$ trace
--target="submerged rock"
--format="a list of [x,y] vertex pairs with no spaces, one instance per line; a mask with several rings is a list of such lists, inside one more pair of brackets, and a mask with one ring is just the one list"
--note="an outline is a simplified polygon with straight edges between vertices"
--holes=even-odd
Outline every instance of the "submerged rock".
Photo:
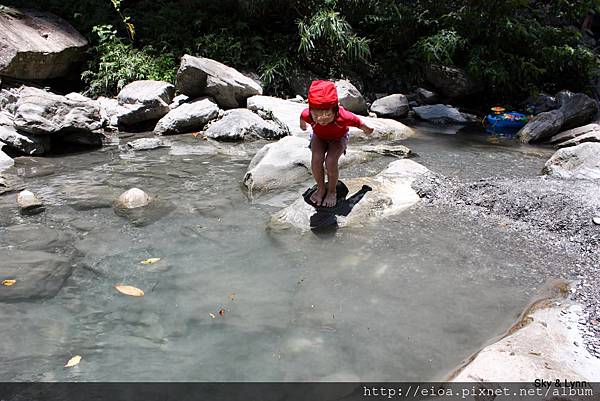
[[128,209],[132,209],[141,207],[145,206],[149,204],[151,199],[143,190],[136,188],[132,188],[125,192],[120,195],[116,202],[116,207],[121,208]]
[[[429,172],[427,168],[411,160],[398,160],[389,164],[387,168],[374,177],[350,179],[346,183],[350,193],[360,192],[364,185],[372,188],[372,192],[368,192],[362,201],[358,203],[346,217],[338,217],[339,227],[350,226],[358,226],[371,223],[376,220],[397,214],[418,202],[420,198],[410,185],[418,177]],[[304,230],[310,230],[310,218],[315,213],[315,209],[306,203],[302,197],[289,206],[272,216],[269,226],[274,229],[294,227]]]
[[251,79],[232,68],[209,58],[195,57],[186,54],[182,57],[181,62],[176,79],[176,86],[178,91],[192,98],[203,96],[212,96],[221,108],[233,108],[242,107],[246,99],[251,96],[263,94],[261,86]]
[[40,213],[44,210],[43,204],[31,191],[27,190],[22,190],[17,196],[17,202],[19,206],[21,214],[28,215],[32,215]]
[[4,261],[0,265],[0,278],[13,279],[17,282],[9,287],[2,286],[0,293],[0,301],[11,301],[53,297],[61,289],[64,282],[71,274],[73,267],[69,259],[54,252],[30,251],[11,249],[0,249],[0,260]]
[[26,80],[42,80],[60,77],[67,75],[77,63],[84,59],[86,48],[88,44],[87,40],[66,21],[50,13],[2,6],[0,13],[0,29],[3,33],[0,37],[0,75]]
[[551,176],[563,178],[586,179],[600,179],[600,143],[584,143],[576,146],[559,149],[546,163],[543,170],[544,173]]
[[250,138],[278,139],[287,135],[289,133],[278,126],[270,122],[263,119],[251,111],[246,109],[233,109],[225,112],[223,118],[211,124],[205,132],[205,136],[211,138],[219,140],[230,141],[242,140]]
[[164,147],[169,147],[170,145],[165,144],[161,139],[157,138],[142,138],[129,142],[127,142],[127,146],[133,150],[137,151],[146,150],[150,150],[159,148]]

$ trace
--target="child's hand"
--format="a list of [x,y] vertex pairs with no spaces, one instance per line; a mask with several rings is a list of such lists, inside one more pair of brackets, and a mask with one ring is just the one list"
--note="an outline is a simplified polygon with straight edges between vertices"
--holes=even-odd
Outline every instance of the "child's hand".
[[363,125],[359,127],[362,131],[368,135],[371,135],[374,131],[374,129],[369,127],[365,125]]
[[306,131],[307,127],[307,125],[305,121],[301,119],[300,120],[300,128],[304,131]]

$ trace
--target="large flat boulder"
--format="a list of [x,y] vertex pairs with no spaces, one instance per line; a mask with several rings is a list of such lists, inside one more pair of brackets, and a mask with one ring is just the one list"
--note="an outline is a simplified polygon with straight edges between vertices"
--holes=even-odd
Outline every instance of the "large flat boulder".
[[4,144],[0,143],[0,172],[14,165],[14,160],[3,152],[2,149],[4,145]]
[[50,13],[30,10],[23,10],[2,6],[0,13],[0,75],[27,80],[40,80],[61,77],[67,75],[72,69],[75,64],[83,60],[88,41],[64,20]]
[[38,135],[59,135],[65,133],[82,133],[96,136],[103,131],[104,122],[101,117],[100,110],[98,103],[80,100],[75,100],[32,87],[23,87],[20,92],[20,97],[17,103],[14,118],[14,127],[21,132]]
[[594,100],[582,93],[578,93],[574,94],[567,91],[563,91],[556,96],[561,105],[558,109],[541,113],[532,118],[518,133],[521,142],[528,143],[542,142],[550,139],[562,131],[567,130],[590,123],[598,110],[598,106]]
[[245,106],[245,102],[248,97],[262,94],[262,89],[260,85],[250,78],[242,74],[236,70],[217,61],[208,58],[196,57],[189,55],[184,55],[181,60],[180,68],[177,73],[176,82],[176,87],[178,91],[192,98],[203,96],[212,96],[221,108],[236,108]]
[[255,113],[247,109],[232,109],[225,112],[221,119],[211,124],[205,132],[205,136],[214,139],[224,141],[238,141],[250,138],[278,139],[288,135],[288,131],[271,122],[263,119]]
[[219,107],[209,99],[205,98],[188,103],[183,104],[174,109],[170,110],[166,115],[159,120],[154,129],[154,133],[158,135],[178,134],[203,130],[206,124],[210,121],[216,118],[219,114]]
[[550,138],[549,143],[555,143],[557,147],[563,147],[574,146],[586,142],[600,142],[600,124],[592,123],[579,127],[564,131]]
[[[411,160],[405,159],[391,162],[386,169],[373,177],[351,179],[346,181],[350,195],[358,191],[366,184],[372,188],[346,217],[338,217],[338,223],[339,227],[350,226],[359,226],[397,214],[418,202],[420,198],[411,185],[417,177],[430,172],[427,168]],[[273,215],[269,224],[271,229],[282,229],[293,227],[305,231],[310,229],[310,216],[315,213],[315,209],[309,205],[301,197],[292,204]]]
[[455,382],[477,382],[484,386],[484,382],[525,382],[532,383],[537,380],[549,381],[552,385],[548,394],[553,399],[568,399],[563,397],[554,398],[555,394],[552,390],[563,390],[554,386],[555,381],[577,381],[598,382],[600,378],[600,360],[589,353],[583,345],[583,337],[577,321],[583,317],[581,304],[560,304],[558,307],[547,307],[528,312],[522,320],[519,328],[509,335],[483,349],[465,366],[452,375],[451,380]]
[[[285,187],[305,181],[311,177],[311,152],[308,147],[309,141],[301,137],[287,136],[274,143],[266,145],[258,151],[251,161],[242,183],[247,187],[250,192],[265,191]],[[401,145],[368,145],[364,146],[349,146],[346,155],[342,156],[339,161],[340,166],[355,163],[362,163],[380,155],[391,155],[397,157],[409,157],[411,150]]]
[[571,147],[561,148],[546,162],[543,171],[545,174],[556,177],[578,179],[600,179],[600,143],[585,143]]
[[121,108],[118,117],[118,123],[124,125],[130,126],[148,121],[157,120],[166,115],[170,110],[169,106],[174,96],[175,88],[172,84],[160,81],[144,80],[135,81],[125,86],[119,93],[117,97],[118,103]]

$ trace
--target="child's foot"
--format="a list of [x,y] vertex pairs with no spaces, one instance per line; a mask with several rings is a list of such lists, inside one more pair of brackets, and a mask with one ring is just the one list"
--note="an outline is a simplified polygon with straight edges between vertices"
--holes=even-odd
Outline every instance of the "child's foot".
[[310,199],[315,205],[320,206],[323,200],[326,190],[324,188],[322,189],[318,189],[311,195]]
[[337,200],[337,196],[336,192],[330,192],[329,194],[328,192],[322,203],[323,206],[326,207],[332,207],[336,205]]

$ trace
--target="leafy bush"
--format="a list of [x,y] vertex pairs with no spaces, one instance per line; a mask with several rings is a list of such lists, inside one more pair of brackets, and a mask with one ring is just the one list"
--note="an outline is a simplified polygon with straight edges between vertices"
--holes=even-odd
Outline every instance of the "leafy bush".
[[125,43],[116,36],[116,32],[111,25],[101,25],[93,28],[93,32],[97,34],[99,43],[93,50],[96,57],[92,57],[87,70],[82,73],[82,78],[89,86],[85,94],[92,96],[104,95],[109,96],[114,96],[127,84],[133,81],[146,79],[173,82],[177,66],[174,57],[171,53],[159,53],[150,47],[146,47],[141,50],[136,49],[129,43]]

